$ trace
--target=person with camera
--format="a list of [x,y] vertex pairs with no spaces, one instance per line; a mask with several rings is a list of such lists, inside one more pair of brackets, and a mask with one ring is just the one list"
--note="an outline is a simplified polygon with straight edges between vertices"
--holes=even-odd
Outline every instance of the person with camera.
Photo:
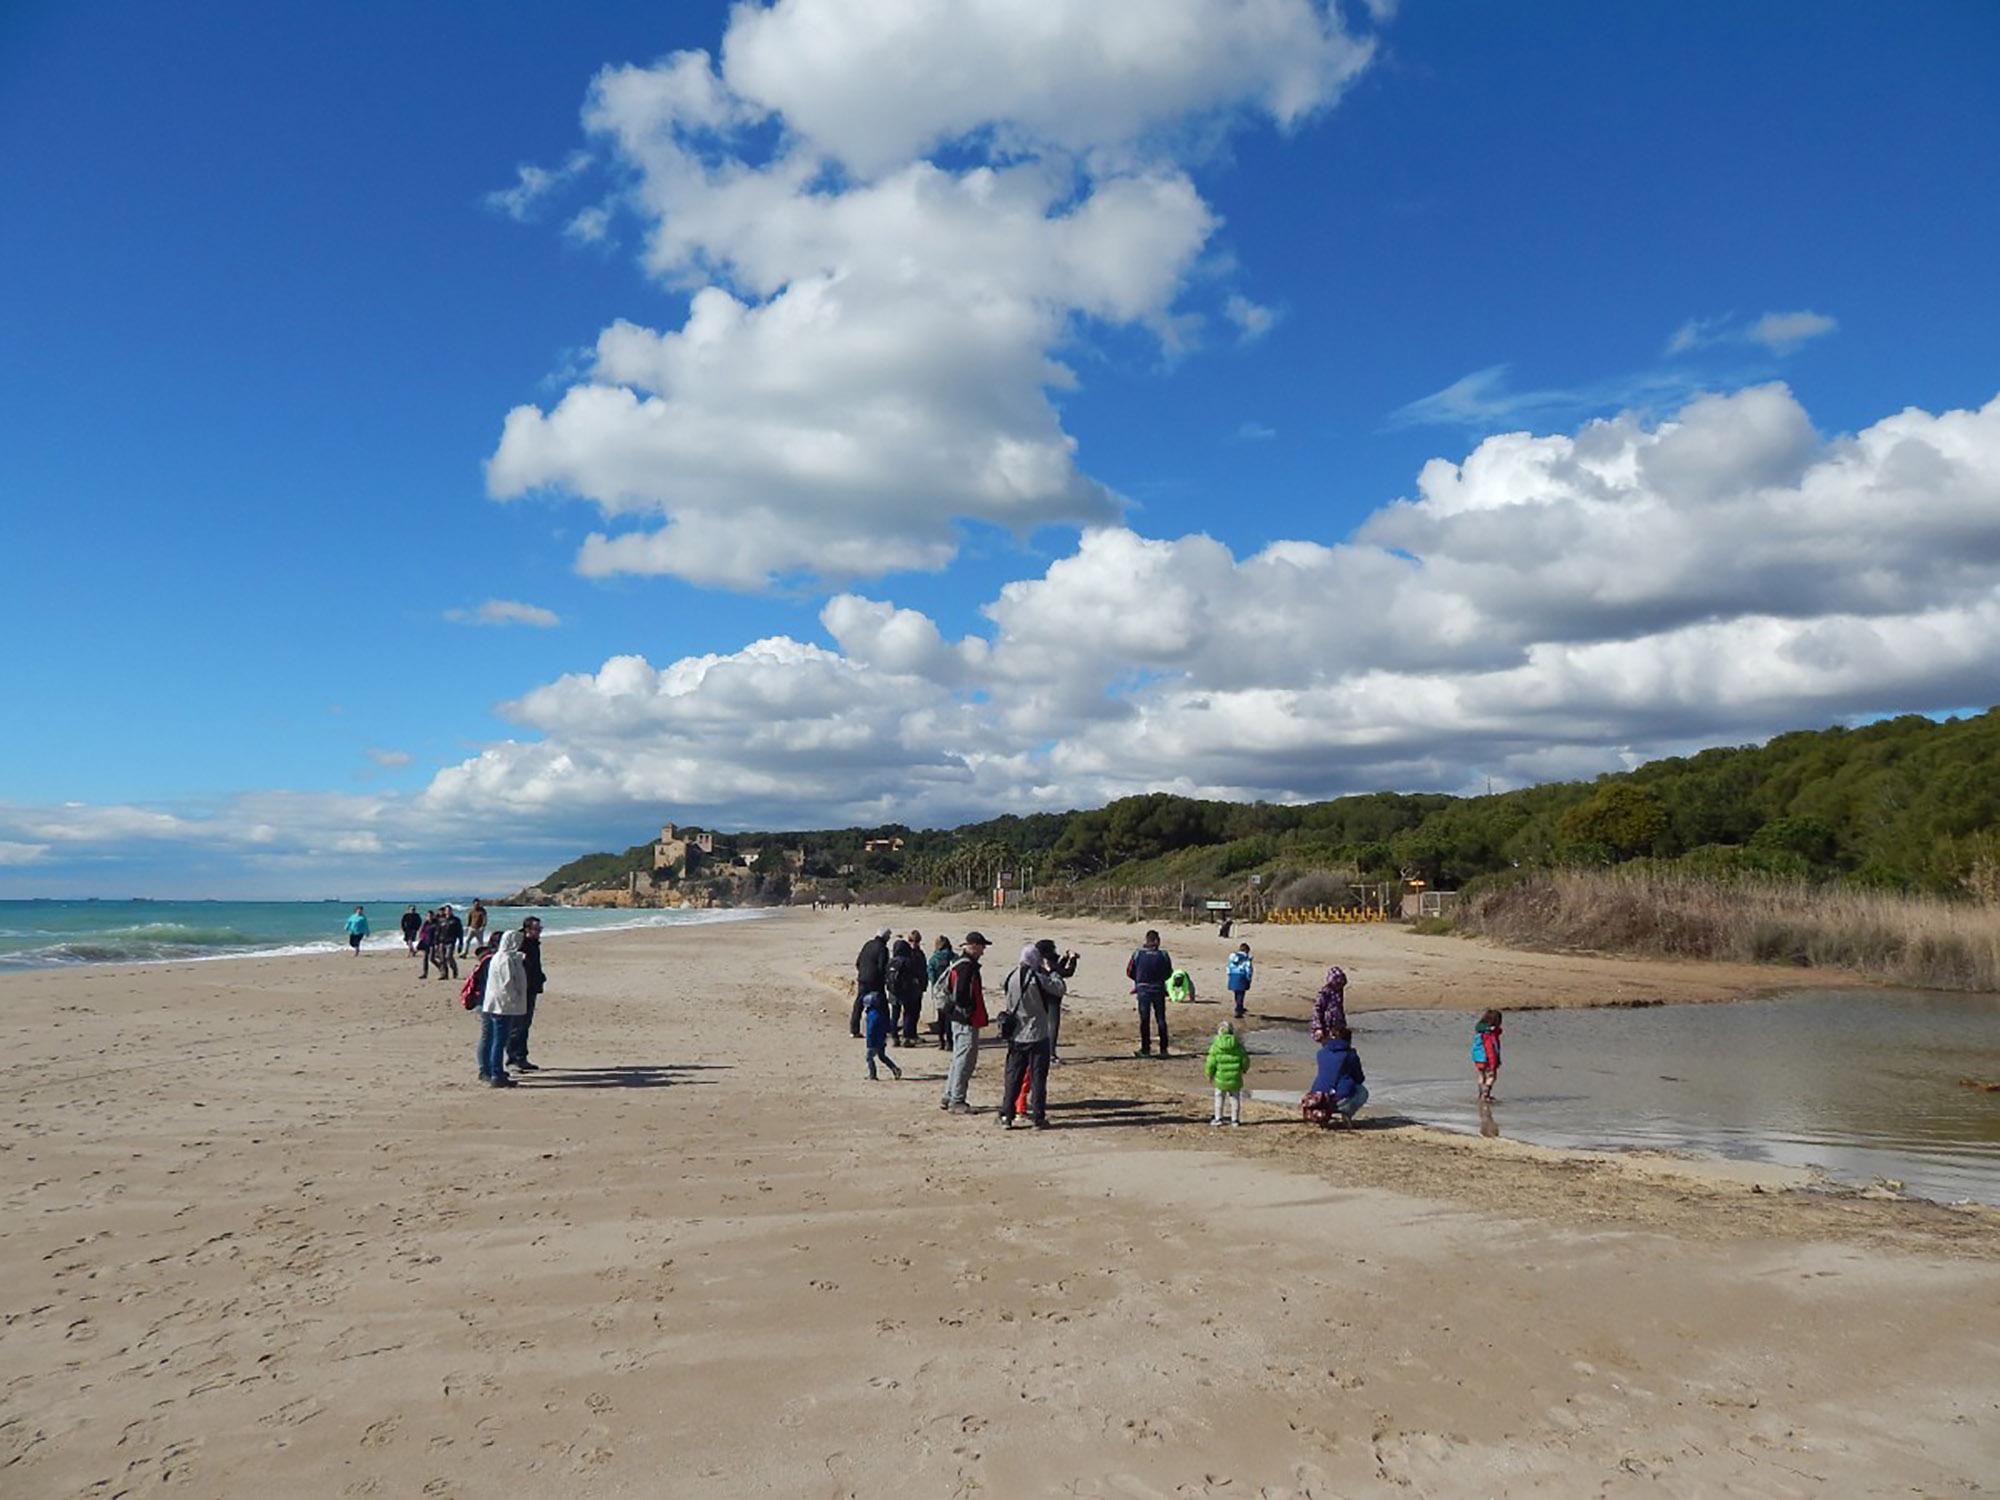
[[1049,971],[1063,982],[1063,991],[1052,996],[1049,1005],[1049,1060],[1052,1066],[1063,1062],[1058,1049],[1062,1010],[1062,1001],[1068,981],[1074,977],[1079,963],[1079,954],[1073,949],[1059,951],[1053,939],[1044,938],[1037,942],[1036,947]]
[[1051,1047],[1050,1005],[1059,1005],[1067,985],[1035,943],[1022,948],[1019,961],[1003,982],[1004,1003],[997,1025],[1008,1046],[999,1119],[1002,1128],[1011,1129],[1023,1107],[1035,1129],[1046,1128],[1046,1089]]

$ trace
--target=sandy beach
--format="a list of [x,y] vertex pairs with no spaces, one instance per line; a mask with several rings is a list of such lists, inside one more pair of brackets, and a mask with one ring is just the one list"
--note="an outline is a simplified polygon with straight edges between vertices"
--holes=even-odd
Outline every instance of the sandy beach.
[[[1242,1131],[1209,1130],[1197,1061],[1133,1062],[1125,924],[860,910],[552,940],[534,1048],[546,1070],[510,1092],[473,1083],[474,1021],[380,941],[365,955],[34,972],[0,979],[7,1119],[0,1263],[0,1492],[10,1497],[151,1495],[1092,1496],[1870,1495],[1967,1493],[2000,1481],[2000,1225],[1993,1213],[1787,1189],[1785,1178],[1662,1159],[1552,1152],[1396,1125],[1321,1137],[1276,1106],[1251,1104]],[[1023,938],[1048,933],[1083,952],[1046,1133],[996,1131],[999,1049],[983,1057],[969,1119],[939,1114],[937,1050],[901,1051],[907,1081],[868,1083],[844,1017],[853,950],[881,922],[994,936],[993,974]],[[1782,984],[1776,972],[1521,953],[1393,929],[1256,928],[1259,1015],[1303,1015],[1326,962],[1349,968],[1353,1009],[1731,999]],[[1219,967],[1214,929],[1178,929],[1168,937]]]

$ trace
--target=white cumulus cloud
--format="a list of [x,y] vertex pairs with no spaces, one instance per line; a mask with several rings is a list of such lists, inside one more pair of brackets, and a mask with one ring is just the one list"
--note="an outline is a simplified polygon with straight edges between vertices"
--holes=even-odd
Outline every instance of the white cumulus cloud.
[[[1120,500],[1082,470],[1053,398],[1077,382],[1056,351],[1093,326],[1142,328],[1176,350],[1198,315],[1179,305],[1218,223],[1176,155],[1193,124],[1253,112],[1288,126],[1331,104],[1370,53],[1312,0],[1159,0],[1142,11],[1083,3],[969,0],[886,6],[851,0],[790,0],[734,10],[718,61],[701,51],[602,72],[585,103],[585,128],[633,179],[629,204],[646,230],[645,263],[662,281],[691,295],[685,321],[665,331],[622,320],[601,333],[589,373],[549,408],[525,404],[508,413],[486,477],[496,499],[549,491],[594,501],[609,524],[584,542],[577,562],[585,574],[653,573],[746,590],[798,575],[833,581],[944,567],[957,552],[958,523],[974,519],[1025,533],[1047,523],[1105,524],[1120,515]],[[1218,308],[1246,341],[1267,332],[1276,314],[1235,291]]]
[[830,646],[782,637],[661,666],[626,656],[527,693],[507,710],[533,738],[505,741],[438,775],[423,800],[437,809],[506,808],[527,819],[590,808],[671,806],[750,822],[950,818],[1012,808],[1079,805],[1154,786],[1220,796],[1315,797],[1388,785],[1458,788],[1490,775],[1506,784],[1604,769],[1631,758],[1851,716],[1993,702],[2000,680],[2000,397],[1979,410],[1895,413],[1852,435],[1823,435],[1782,384],[1696,398],[1664,420],[1618,417],[1557,434],[1509,433],[1423,467],[1414,496],[1382,506],[1350,541],[1283,540],[1242,558],[1212,537],[1147,538],[1119,525],[1094,528],[1040,575],[1004,584],[985,607],[988,629],[952,640],[924,613],[846,593],[821,612]]

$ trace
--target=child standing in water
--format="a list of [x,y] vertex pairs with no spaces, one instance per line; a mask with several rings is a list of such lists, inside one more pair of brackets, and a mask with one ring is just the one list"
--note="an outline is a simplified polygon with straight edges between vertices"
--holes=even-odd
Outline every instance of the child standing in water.
[[1248,1054],[1231,1021],[1224,1020],[1219,1025],[1205,1061],[1205,1071],[1214,1088],[1214,1115],[1211,1126],[1221,1126],[1224,1122],[1225,1100],[1228,1104],[1230,1125],[1240,1127],[1243,1080],[1248,1068]]
[[1470,1053],[1478,1081],[1478,1099],[1482,1102],[1492,1102],[1494,1087],[1501,1062],[1500,1046],[1502,1027],[1501,1011],[1489,1008],[1480,1018],[1476,1025]]

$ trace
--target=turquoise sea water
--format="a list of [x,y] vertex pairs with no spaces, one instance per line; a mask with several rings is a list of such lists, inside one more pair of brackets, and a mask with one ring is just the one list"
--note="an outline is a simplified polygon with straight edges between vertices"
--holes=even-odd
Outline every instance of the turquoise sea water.
[[[333,951],[346,948],[344,922],[356,904],[364,904],[373,930],[363,949],[402,948],[398,922],[408,902],[49,901],[0,901],[0,971],[84,964],[147,962]],[[755,911],[651,911],[510,907],[489,909],[498,928],[515,926],[530,914],[543,917],[547,937],[635,927],[678,925],[755,917]],[[462,914],[470,903],[460,896],[417,901],[420,912],[450,901]]]

